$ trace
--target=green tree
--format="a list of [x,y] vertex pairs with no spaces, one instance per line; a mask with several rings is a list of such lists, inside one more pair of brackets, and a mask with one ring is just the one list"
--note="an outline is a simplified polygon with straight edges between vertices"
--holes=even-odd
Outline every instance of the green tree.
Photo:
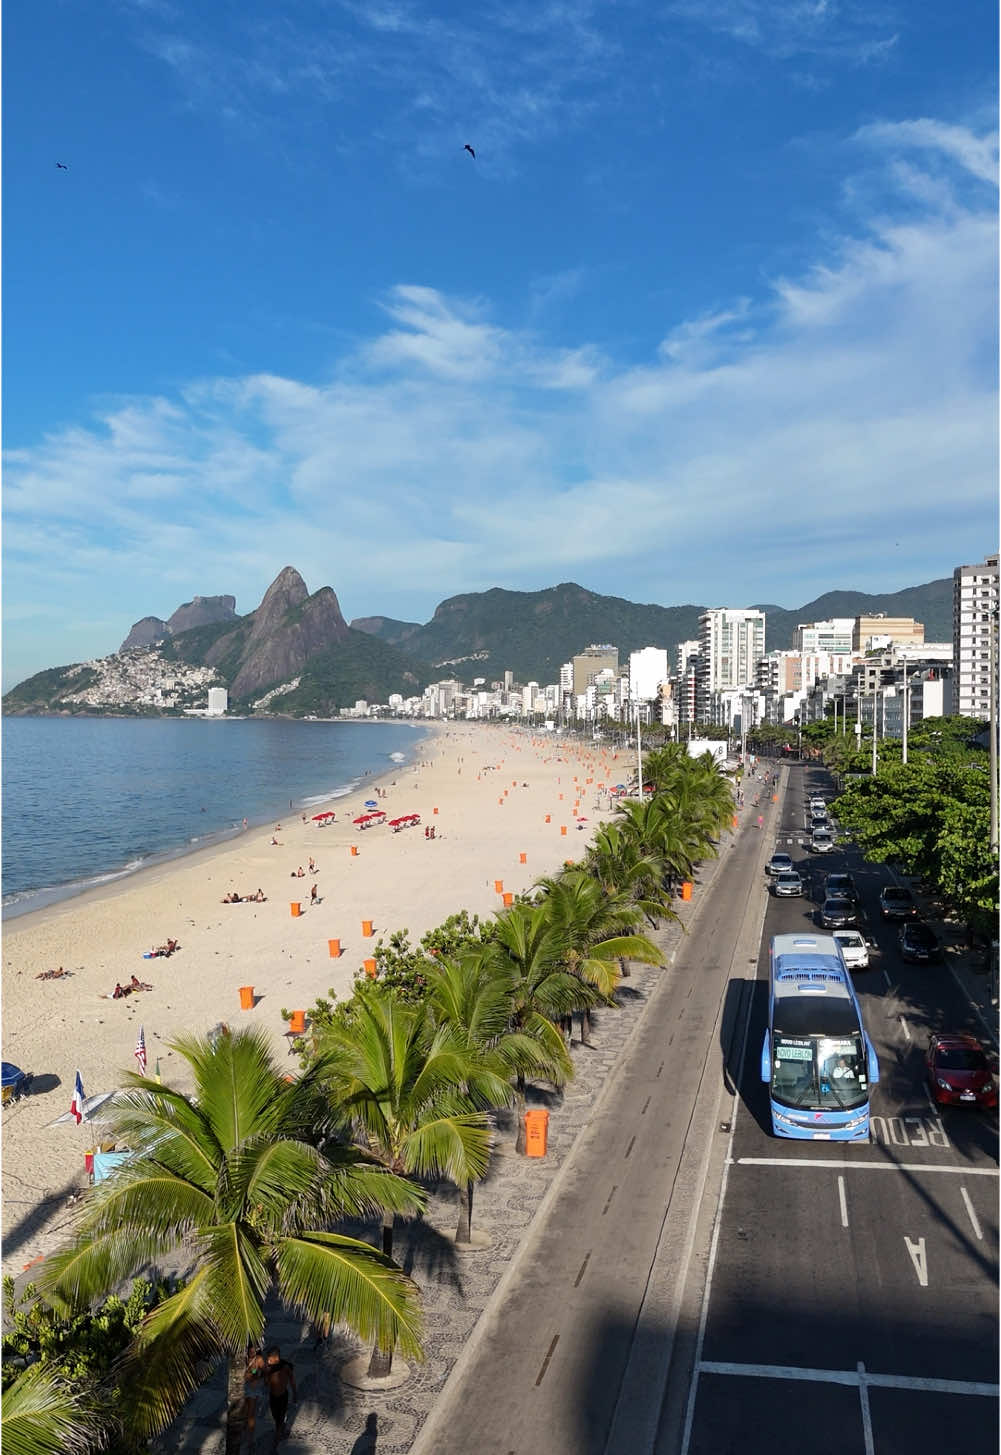
[[69,1247],[47,1259],[41,1285],[57,1306],[80,1308],[121,1283],[139,1269],[183,1247],[195,1266],[187,1284],[148,1315],[124,1357],[123,1394],[131,1427],[147,1437],[163,1430],[199,1383],[201,1362],[228,1356],[227,1451],[239,1449],[246,1350],[263,1334],[265,1299],[275,1290],[286,1305],[315,1321],[342,1322],[383,1348],[403,1346],[420,1356],[417,1290],[390,1259],[364,1242],[327,1230],[335,1220],[386,1211],[415,1212],[424,1203],[419,1191],[360,1151],[323,1136],[330,1120],[319,1084],[326,1068],[321,1060],[295,1083],[287,1083],[272,1063],[264,1031],[245,1030],[210,1041],[185,1036],[172,1044],[194,1074],[193,1096],[133,1075],[113,1115],[114,1131],[137,1155],[86,1197],[77,1234]]
[[75,1387],[51,1366],[36,1362],[23,1371],[12,1385],[4,1391],[0,1416],[0,1435],[3,1449],[9,1455],[82,1455],[104,1448],[112,1432],[107,1420],[90,1404],[87,1393]]
[[[466,1089],[473,1077],[487,1074],[448,1025],[436,1025],[428,1004],[406,1004],[390,991],[377,988],[360,998],[351,1026],[331,1025],[321,1042],[324,1081],[331,1091],[333,1113],[362,1141],[369,1155],[390,1173],[403,1176],[446,1176],[461,1188],[483,1176],[489,1160],[489,1122]],[[380,1339],[374,1348],[368,1371],[374,1378],[388,1374],[392,1366],[393,1346]],[[396,1210],[387,1205],[383,1218],[382,1251],[387,1262],[391,1259]]]

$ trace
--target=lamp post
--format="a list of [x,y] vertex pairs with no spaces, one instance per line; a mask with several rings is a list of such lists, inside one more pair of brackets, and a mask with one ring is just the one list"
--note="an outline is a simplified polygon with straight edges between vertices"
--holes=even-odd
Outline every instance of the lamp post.
[[873,702],[872,743],[872,759],[871,770],[873,777],[877,776],[878,762],[877,742],[879,689],[878,685],[874,685]]
[[638,697],[634,702],[636,717],[636,739],[637,761],[637,775],[638,797],[641,804],[643,801],[643,782],[641,736],[641,726],[640,703]]
[[908,736],[910,701],[910,682],[908,673],[905,666],[903,677],[903,709],[902,732],[902,764],[906,765],[908,761]]

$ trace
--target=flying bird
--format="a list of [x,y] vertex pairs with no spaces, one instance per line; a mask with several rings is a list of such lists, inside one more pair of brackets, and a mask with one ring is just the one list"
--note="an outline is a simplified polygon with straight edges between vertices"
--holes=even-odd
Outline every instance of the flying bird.
[[464,149],[475,159],[476,154],[472,146],[468,144],[464,144]]
[[55,165],[56,165],[57,169],[68,170],[68,166],[57,161]]

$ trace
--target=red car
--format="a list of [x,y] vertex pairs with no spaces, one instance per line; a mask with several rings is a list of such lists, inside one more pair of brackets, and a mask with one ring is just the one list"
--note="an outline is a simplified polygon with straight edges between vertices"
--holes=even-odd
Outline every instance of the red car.
[[928,1084],[934,1101],[941,1105],[966,1105],[993,1108],[998,1106],[998,1090],[990,1062],[982,1046],[971,1034],[934,1034],[931,1038],[928,1048],[926,1066]]

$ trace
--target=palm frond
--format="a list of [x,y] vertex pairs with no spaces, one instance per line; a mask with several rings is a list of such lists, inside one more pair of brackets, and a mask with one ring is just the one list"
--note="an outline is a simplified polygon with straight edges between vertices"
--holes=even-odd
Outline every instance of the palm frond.
[[7,1455],[81,1455],[100,1448],[106,1443],[109,1431],[107,1424],[79,1391],[53,1372],[51,1367],[37,1363],[25,1369],[3,1395],[0,1422],[3,1449]]
[[375,1342],[382,1350],[397,1350],[409,1357],[422,1359],[420,1304],[416,1286],[391,1260],[365,1242],[330,1233],[316,1232],[282,1240],[274,1252],[282,1298],[316,1323],[328,1315],[332,1322],[348,1326],[365,1342]]
[[407,1170],[422,1176],[443,1174],[460,1187],[484,1176],[489,1162],[490,1126],[485,1113],[477,1111],[462,1111],[438,1116],[412,1128],[403,1142],[403,1159]]

